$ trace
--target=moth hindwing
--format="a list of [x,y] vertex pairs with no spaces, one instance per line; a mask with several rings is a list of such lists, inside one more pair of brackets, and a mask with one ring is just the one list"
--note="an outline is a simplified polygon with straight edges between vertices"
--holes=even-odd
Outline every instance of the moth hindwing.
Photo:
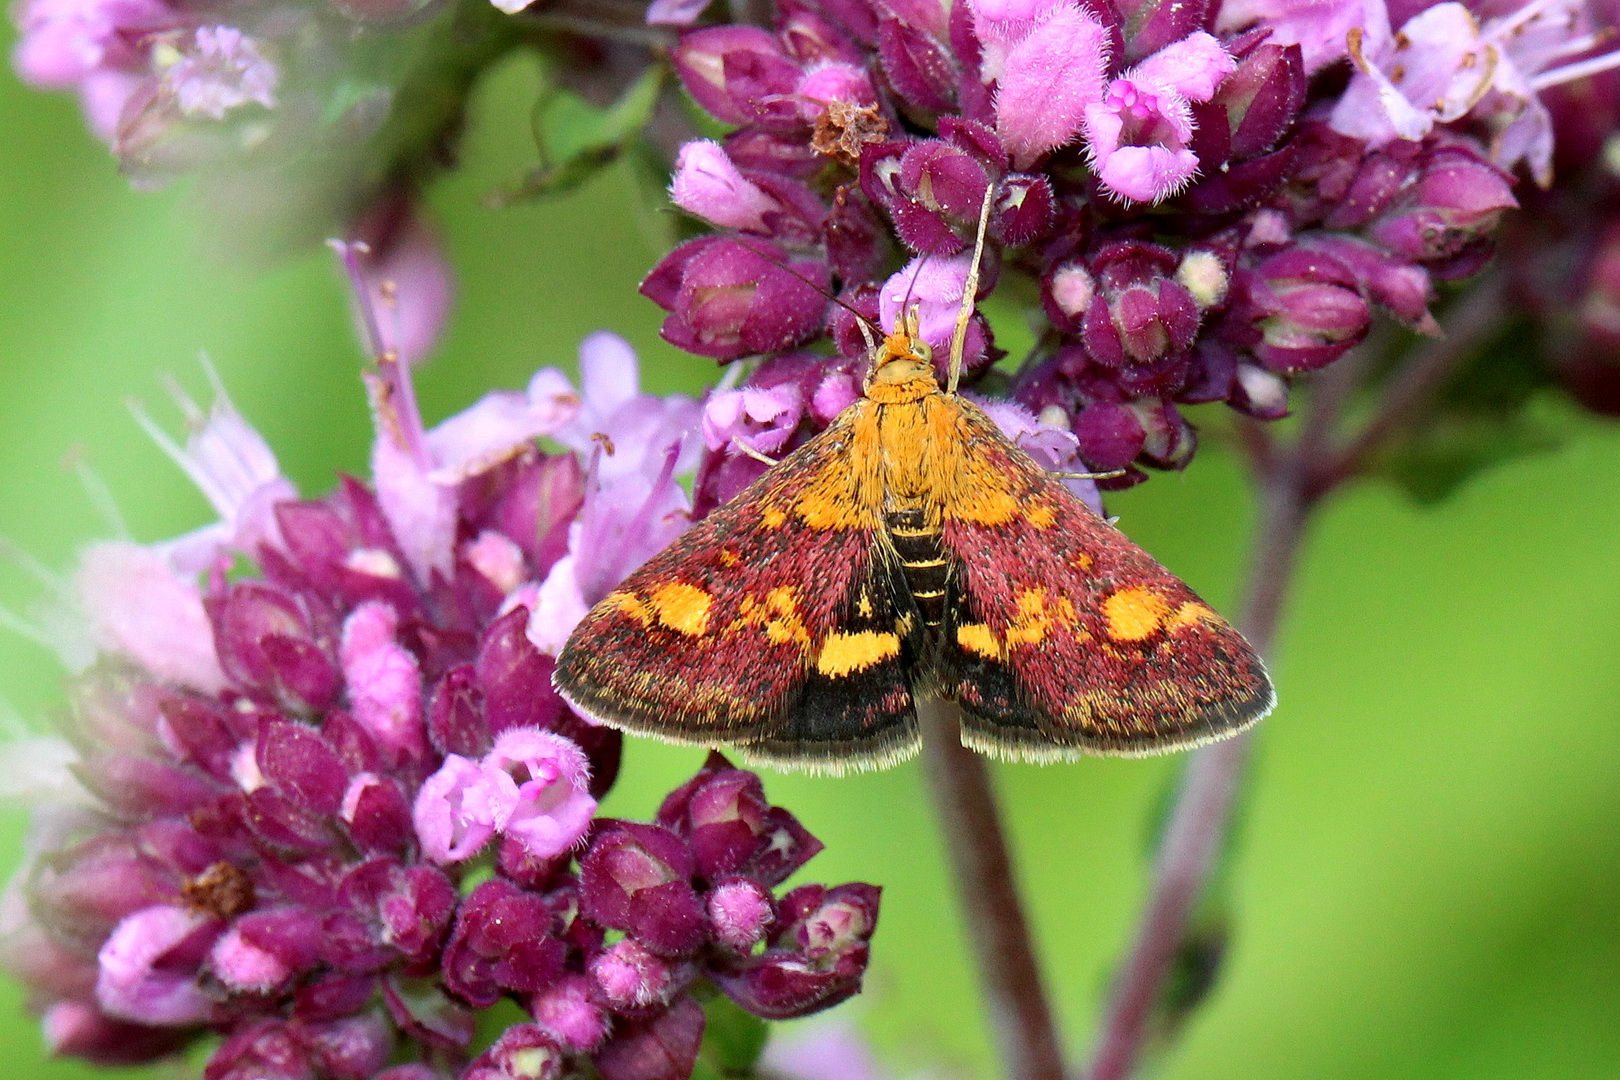
[[826,772],[887,765],[911,755],[919,746],[914,696],[935,693],[962,704],[964,743],[996,756],[1045,762],[1090,753],[1151,755],[1237,732],[1267,712],[1274,698],[1263,664],[1242,636],[1153,558],[1100,518],[1016,446],[972,402],[938,387],[928,355],[910,332],[890,335],[874,352],[866,393],[820,433],[626,579],[585,617],[557,659],[556,685],[582,712],[624,730],[707,746],[732,745],[754,760]]

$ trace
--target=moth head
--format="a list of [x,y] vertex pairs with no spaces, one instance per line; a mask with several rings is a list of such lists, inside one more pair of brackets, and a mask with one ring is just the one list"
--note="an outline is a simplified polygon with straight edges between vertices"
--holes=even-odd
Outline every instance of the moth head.
[[914,304],[903,314],[895,331],[886,335],[873,349],[868,384],[894,384],[919,381],[935,384],[932,347],[920,337],[918,309]]

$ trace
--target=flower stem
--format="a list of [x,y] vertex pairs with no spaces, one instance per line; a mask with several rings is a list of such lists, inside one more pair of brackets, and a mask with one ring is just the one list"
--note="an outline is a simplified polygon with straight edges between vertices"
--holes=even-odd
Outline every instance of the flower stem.
[[986,760],[960,744],[958,706],[937,699],[918,702],[924,745],[924,763],[956,880],[959,900],[974,948],[999,1060],[1005,1080],[1064,1080],[1062,1054],[1013,871]]
[[[1204,887],[1214,870],[1252,746],[1251,732],[1197,750],[1190,759],[1157,856],[1152,894],[1112,994],[1086,1076],[1090,1080],[1123,1080],[1133,1074],[1140,1061],[1162,993]],[[1269,653],[1308,517],[1309,504],[1303,494],[1301,470],[1284,466],[1262,483],[1260,520],[1240,627],[1259,652]]]

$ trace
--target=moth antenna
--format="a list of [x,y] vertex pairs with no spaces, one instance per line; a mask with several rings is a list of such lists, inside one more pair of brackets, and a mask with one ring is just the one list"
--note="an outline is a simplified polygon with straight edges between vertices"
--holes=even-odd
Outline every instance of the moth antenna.
[[967,331],[974,309],[982,259],[990,213],[995,195],[995,185],[993,181],[987,188],[981,209],[974,250],[951,343],[947,393],[956,394],[959,384]]
[[778,460],[770,457],[743,442],[738,437],[733,437],[731,441],[732,447],[742,454],[771,466],[778,464]]
[[1126,474],[1126,469],[1116,469],[1103,472],[1081,472],[1055,471],[1051,475],[1063,479],[1084,479],[1089,480],[1112,479]]
[[905,329],[907,325],[905,314],[913,309],[914,290],[918,279],[931,256],[930,254],[923,254],[917,262],[917,268],[908,282],[906,292],[898,309],[901,314],[898,319],[901,328]]
[[857,320],[869,349],[876,349],[876,339],[873,334],[881,333],[878,327],[857,310],[816,283],[775,258],[770,254],[746,242],[739,236],[733,235],[731,239],[771,265],[795,278],[832,303],[842,308],[849,313]]

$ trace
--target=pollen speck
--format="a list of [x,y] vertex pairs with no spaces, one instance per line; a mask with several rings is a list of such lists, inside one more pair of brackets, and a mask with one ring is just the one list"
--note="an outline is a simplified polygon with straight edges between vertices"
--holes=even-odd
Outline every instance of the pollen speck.
[[1118,641],[1139,641],[1145,639],[1157,631],[1172,609],[1164,598],[1145,588],[1127,587],[1117,591],[1104,600],[1103,609],[1109,634]]
[[700,636],[705,633],[712,599],[705,590],[685,582],[675,581],[659,585],[652,593],[649,599],[657,611],[659,621],[666,627],[691,636]]

